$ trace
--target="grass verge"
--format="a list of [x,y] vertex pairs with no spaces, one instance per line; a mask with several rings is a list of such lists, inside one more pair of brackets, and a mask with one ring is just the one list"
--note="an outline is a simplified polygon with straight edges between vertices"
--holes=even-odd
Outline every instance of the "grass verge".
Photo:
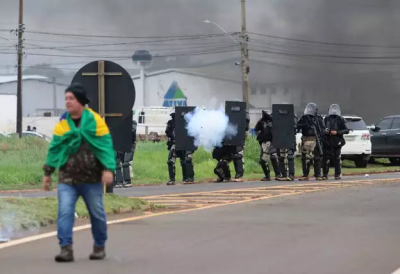
[[[0,198],[0,238],[7,234],[13,234],[14,231],[19,231],[36,229],[54,223],[57,218],[57,211],[58,207],[56,198]],[[148,210],[154,210],[163,207],[157,205],[151,204],[145,201],[138,199],[124,197],[112,194],[107,194],[104,198],[104,205],[106,214],[112,214],[125,213],[140,212]],[[80,198],[77,203],[76,210],[79,218],[87,218],[89,215],[83,200]]]
[[[26,137],[21,140],[6,138],[0,139],[0,190],[41,189],[41,182],[43,174],[41,169],[47,152],[48,143],[39,139]],[[164,183],[168,180],[167,163],[167,159],[168,153],[165,142],[156,143],[144,142],[138,143],[133,162],[134,178],[134,184],[160,184]],[[262,172],[258,162],[260,148],[255,138],[249,137],[246,143],[245,154],[245,178],[250,179],[258,179],[262,177]],[[195,177],[196,181],[204,181],[216,178],[213,172],[216,162],[211,158],[211,153],[200,148],[194,153]],[[400,171],[400,167],[391,165],[387,162],[382,161],[370,165],[366,168],[355,168],[353,162],[347,161],[343,161],[343,174],[348,175],[376,173],[381,172]],[[301,164],[299,159],[296,159],[296,174],[301,176]],[[177,180],[179,181],[181,177],[181,168],[178,160],[177,165]],[[53,175],[53,181],[56,182],[57,174]],[[233,172],[233,165],[231,169]]]

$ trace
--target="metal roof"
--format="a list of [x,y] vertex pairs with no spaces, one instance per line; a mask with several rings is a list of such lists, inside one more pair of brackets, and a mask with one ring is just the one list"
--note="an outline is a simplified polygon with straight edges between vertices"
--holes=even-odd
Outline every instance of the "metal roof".
[[[5,76],[0,76],[0,84],[8,83],[12,82],[16,82],[18,78],[17,75],[9,75]],[[43,80],[48,79],[48,77],[36,75],[24,75],[22,78],[22,80]]]

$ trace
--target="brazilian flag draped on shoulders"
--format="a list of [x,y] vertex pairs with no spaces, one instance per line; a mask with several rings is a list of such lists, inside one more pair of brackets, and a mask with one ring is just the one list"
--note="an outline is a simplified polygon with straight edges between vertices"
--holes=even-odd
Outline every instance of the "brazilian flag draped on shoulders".
[[88,143],[91,150],[107,171],[108,170],[114,172],[116,168],[116,160],[111,135],[108,127],[100,115],[95,112],[91,109],[86,107],[82,113],[79,129],[76,125],[68,113],[63,115],[55,127],[54,132],[53,139],[50,145],[46,160],[46,165],[56,168],[59,168],[66,164],[71,154],[75,154],[81,145],[83,140]]

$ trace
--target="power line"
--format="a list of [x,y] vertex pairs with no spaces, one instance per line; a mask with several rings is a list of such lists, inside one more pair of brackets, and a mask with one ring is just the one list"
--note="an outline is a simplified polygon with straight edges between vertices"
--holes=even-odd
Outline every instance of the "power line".
[[[214,37],[219,37],[226,36],[226,34],[225,33],[221,34],[208,34],[186,35],[181,35],[173,36],[175,35],[161,36],[122,36],[100,35],[84,34],[62,33],[48,32],[38,31],[34,31],[30,30],[32,31],[26,31],[26,33],[30,33],[46,35],[57,36],[81,37],[90,38],[102,38],[123,39],[149,39],[176,38],[193,38]],[[237,34],[234,32],[229,34],[234,35]]]
[[327,45],[335,46],[354,47],[375,48],[385,48],[400,49],[400,46],[390,46],[372,45],[358,44],[338,43],[330,42],[318,41],[301,39],[297,39],[272,35],[249,32],[249,33],[254,35],[272,38],[277,39],[292,41],[306,43],[314,44]]
[[361,59],[378,60],[399,59],[400,59],[400,56],[349,56],[329,55],[321,55],[305,54],[297,53],[283,52],[264,50],[254,50],[254,49],[251,51],[268,53],[282,55],[294,56],[307,57],[311,57],[328,58],[343,59]]
[[[96,58],[109,59],[118,58],[127,59],[131,59],[131,56],[112,56],[92,55],[93,56],[87,55],[67,55],[55,54],[51,54],[33,53],[27,52],[26,55],[29,56],[29,55],[36,56],[58,57],[73,58]],[[236,49],[226,50],[228,49],[225,49],[221,50],[209,51],[189,52],[176,54],[154,55],[153,58],[163,58],[168,57],[183,56],[202,55],[218,53],[223,53],[237,51]],[[6,52],[0,52],[0,54],[3,54],[7,55],[11,54],[15,54],[16,53]]]

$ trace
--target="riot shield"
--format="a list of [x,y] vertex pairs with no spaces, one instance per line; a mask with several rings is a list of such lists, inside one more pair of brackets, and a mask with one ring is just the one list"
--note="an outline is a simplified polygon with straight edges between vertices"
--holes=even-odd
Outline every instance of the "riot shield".
[[195,107],[187,106],[189,107],[184,107],[176,106],[175,109],[175,146],[176,150],[179,150],[194,151],[196,148],[194,144],[194,137],[189,136],[186,128],[187,124],[184,115],[193,111],[194,111]]
[[284,149],[289,149],[294,147],[296,141],[294,131],[295,121],[294,108],[294,104],[273,104],[272,107],[272,114],[273,126],[272,130],[273,138],[272,144],[275,148]]
[[235,146],[244,146],[246,137],[246,102],[230,101],[225,101],[225,113],[228,117],[231,124],[237,127],[237,134],[230,138],[225,138],[223,142],[224,145]]
[[132,130],[133,110],[124,120],[120,121],[119,122],[115,127],[111,125],[109,127],[113,142],[115,150],[121,152],[131,152],[132,150],[132,134],[133,134]]

